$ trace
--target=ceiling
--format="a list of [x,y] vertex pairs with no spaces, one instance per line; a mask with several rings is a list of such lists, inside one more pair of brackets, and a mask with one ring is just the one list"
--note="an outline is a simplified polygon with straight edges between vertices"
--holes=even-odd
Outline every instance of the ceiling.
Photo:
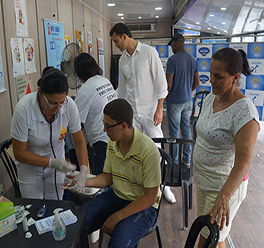
[[[128,24],[145,23],[152,23],[171,20],[171,24],[177,29],[183,29],[221,35],[228,36],[233,36],[250,33],[260,32],[264,31],[264,0],[180,0],[103,0],[79,0],[97,11],[110,21],[113,23],[124,22]],[[116,4],[114,7],[108,7],[107,4],[111,2]],[[155,10],[156,7],[162,7],[162,10]],[[123,13],[122,19],[118,15],[116,14]]]

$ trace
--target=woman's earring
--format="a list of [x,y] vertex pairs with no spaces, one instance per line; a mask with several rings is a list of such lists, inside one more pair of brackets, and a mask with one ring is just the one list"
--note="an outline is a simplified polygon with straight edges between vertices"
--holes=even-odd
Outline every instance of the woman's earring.
[[235,84],[235,81],[232,83]]

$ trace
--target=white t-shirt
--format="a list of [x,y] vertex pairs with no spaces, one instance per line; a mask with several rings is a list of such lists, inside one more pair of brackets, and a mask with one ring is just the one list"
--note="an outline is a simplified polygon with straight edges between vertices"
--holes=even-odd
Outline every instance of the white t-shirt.
[[[21,142],[27,142],[27,150],[44,157],[54,157],[51,149],[50,138],[50,131],[51,133],[50,124],[45,119],[40,109],[37,98],[37,92],[33,92],[33,93],[25,95],[17,104],[15,108],[11,124],[11,137]],[[81,128],[77,106],[71,98],[67,96],[68,102],[62,106],[56,114],[52,123],[52,143],[56,157],[57,158],[65,158],[64,145],[64,141],[67,128],[68,128],[70,133],[77,133]],[[18,165],[23,164],[18,161]]]
[[197,136],[194,152],[193,163],[194,161],[194,179],[196,184],[200,189],[210,191],[220,191],[227,179],[234,165],[235,149],[235,137],[238,131],[246,124],[254,118],[258,123],[259,118],[257,110],[251,100],[247,98],[240,99],[227,108],[214,114],[213,111],[213,104],[215,97],[211,92],[206,98],[204,102],[203,107],[196,126]]
[[131,57],[126,50],[122,55],[119,61],[119,71],[118,94],[118,98],[123,98],[127,100],[132,107],[134,113],[134,117],[141,117],[147,115],[153,115],[157,107],[158,99],[165,98],[167,95],[167,83],[164,70],[160,59],[158,53],[155,48],[145,44],[138,42],[136,49]]
[[117,96],[113,87],[109,80],[101,76],[97,75],[88,79],[82,87],[78,91],[76,95],[75,100],[77,106],[80,114],[80,120],[84,125],[87,136],[90,146],[94,144],[99,141],[108,142],[108,138],[107,134],[103,130],[103,110],[106,104],[110,101],[114,100]]

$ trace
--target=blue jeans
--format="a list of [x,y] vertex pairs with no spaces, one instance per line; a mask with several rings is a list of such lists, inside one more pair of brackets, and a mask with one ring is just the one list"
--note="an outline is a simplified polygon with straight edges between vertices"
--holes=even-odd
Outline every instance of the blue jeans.
[[[186,103],[180,104],[175,104],[167,103],[167,112],[169,131],[169,136],[172,138],[179,138],[179,132],[181,128],[181,134],[183,139],[191,139],[190,122],[190,115],[192,106],[192,102],[191,101]],[[191,160],[190,156],[191,152],[191,145],[184,145],[183,150],[183,156],[182,158],[183,162],[189,164]],[[178,162],[178,145],[174,145],[173,148],[173,158],[175,163],[177,164]]]
[[102,173],[106,156],[107,143],[101,141],[97,141],[92,147],[89,147],[89,154],[91,165],[92,171],[94,175],[98,175]]
[[[108,248],[126,248],[124,247],[134,248],[138,242],[145,234],[150,228],[153,224],[156,218],[157,214],[157,210],[152,206],[140,212],[130,216],[120,221],[116,226],[111,236],[110,240],[108,244]],[[131,201],[127,201],[120,198],[114,193],[112,188],[105,192],[100,194],[94,199],[88,202],[77,210],[84,210],[86,217],[86,225],[88,233],[89,234],[101,228],[106,220],[110,216],[114,213],[122,209],[131,203]]]

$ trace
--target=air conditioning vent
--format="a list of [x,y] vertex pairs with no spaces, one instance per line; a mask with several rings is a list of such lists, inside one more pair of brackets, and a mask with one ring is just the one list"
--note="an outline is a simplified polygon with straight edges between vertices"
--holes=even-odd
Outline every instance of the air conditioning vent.
[[131,32],[157,32],[156,25],[157,24],[127,24]]

